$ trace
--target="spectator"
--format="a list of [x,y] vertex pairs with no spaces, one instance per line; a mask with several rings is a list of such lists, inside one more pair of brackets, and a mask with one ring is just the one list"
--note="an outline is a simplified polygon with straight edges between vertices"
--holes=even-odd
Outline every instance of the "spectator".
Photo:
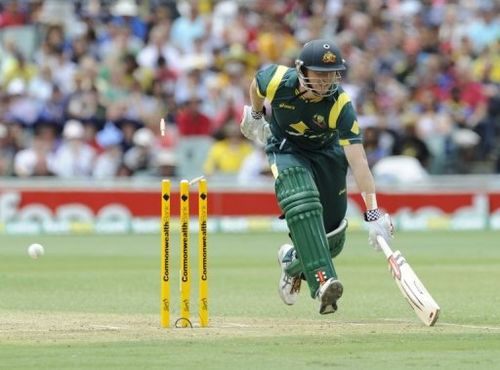
[[57,85],[53,85],[51,88],[51,94],[48,100],[43,105],[41,110],[39,114],[38,121],[46,122],[50,122],[57,126],[62,127],[65,117],[65,111],[67,102],[63,94]]
[[418,119],[417,113],[406,113],[401,118],[401,124],[404,130],[399,145],[394,150],[392,154],[395,155],[403,155],[403,156],[416,158],[420,163],[423,168],[428,169],[430,165],[431,154],[425,142],[418,137],[416,130],[416,126]]
[[191,51],[194,45],[194,40],[201,37],[206,34],[207,28],[204,18],[200,15],[197,2],[182,1],[177,3],[180,17],[176,18],[172,24],[172,27],[170,37],[171,42],[184,53]]
[[176,172],[177,162],[175,153],[172,150],[164,149],[157,153],[155,158],[154,165],[154,174],[162,178],[176,177]]
[[72,93],[64,95],[67,97],[66,112],[65,112],[68,118],[84,121],[98,118],[98,111],[100,107],[99,95],[99,91],[96,89],[91,80],[86,80],[82,73],[77,73],[74,77],[75,87]]
[[149,174],[153,166],[155,159],[155,137],[153,133],[149,128],[143,127],[136,131],[133,136],[133,146],[124,154],[124,163],[133,175],[142,175]]
[[254,146],[253,151],[245,158],[241,164],[238,174],[237,178],[239,183],[243,185],[247,185],[256,184],[264,182],[273,182],[273,177],[264,149],[258,146]]
[[118,120],[109,119],[108,122],[112,122],[119,127],[123,135],[121,143],[122,151],[124,153],[134,146],[133,138],[135,133],[137,129],[141,127],[141,124],[137,121],[125,118]]
[[19,7],[19,4],[17,0],[7,0],[3,5],[3,9],[0,13],[0,29],[15,26],[20,26],[26,24],[27,20],[25,14],[23,14]]
[[106,23],[106,31],[104,34],[103,39],[100,43],[98,54],[101,59],[108,62],[112,62],[124,55],[124,54],[131,53],[135,55],[144,47],[144,41],[140,38],[134,35],[126,23],[116,20]]
[[22,81],[26,86],[33,79],[37,72],[37,69],[35,65],[27,61],[25,57],[21,52],[16,50],[13,55],[13,60],[5,68],[3,72],[3,80],[4,86],[8,86],[12,81],[17,80]]
[[86,178],[91,176],[96,156],[96,151],[84,141],[85,131],[83,124],[79,121],[75,120],[70,120],[65,123],[63,131],[63,139],[61,144],[55,153],[49,158],[49,170],[57,176],[63,178]]
[[57,51],[53,54],[53,58],[51,58],[51,62],[50,66],[52,71],[53,79],[54,83],[58,85],[65,94],[70,94],[75,88],[74,84],[75,76],[78,71],[78,65],[70,60],[66,55],[62,49]]
[[178,176],[186,178],[191,178],[199,176],[202,172],[206,156],[213,141],[211,137],[213,130],[211,119],[200,111],[201,99],[196,96],[191,96],[183,105],[180,109],[176,117],[176,124],[178,132],[178,142],[177,146],[178,160]]
[[52,174],[49,168],[49,157],[50,149],[49,142],[44,140],[36,134],[31,144],[28,148],[21,150],[16,153],[14,160],[14,174],[19,177],[46,176],[51,176]]
[[450,159],[450,152],[449,147],[451,134],[453,129],[451,118],[447,112],[441,109],[440,105],[435,96],[430,90],[422,94],[419,100],[420,104],[418,105],[419,115],[415,127],[417,136],[425,143],[432,155],[432,161],[429,169],[430,173],[438,174],[443,172]]
[[477,2],[480,3],[473,21],[468,24],[467,30],[467,34],[474,46],[474,51],[478,54],[485,48],[486,48],[499,40],[500,30],[500,20],[498,17],[499,12],[495,10],[494,0],[485,0],[487,1]]
[[239,172],[244,161],[253,151],[252,144],[243,138],[237,123],[231,120],[226,123],[222,128],[222,138],[213,144],[208,153],[204,166],[204,173],[209,176],[218,175],[233,175],[235,179],[236,179]]
[[180,136],[210,136],[212,133],[212,124],[209,118],[200,111],[201,99],[193,95],[189,100],[186,101],[176,117],[176,122]]
[[[169,135],[155,141],[154,146],[176,151],[178,165],[176,176],[200,176],[215,131],[229,120],[239,120],[243,106],[249,99],[247,87],[255,71],[269,63],[292,65],[305,39],[333,37],[348,62],[343,84],[357,110],[361,129],[371,125],[380,132],[378,158],[393,151],[400,151],[398,136],[406,136],[406,145],[416,145],[414,132],[427,142],[433,158],[425,161],[434,174],[464,171],[456,165],[459,152],[463,151],[454,139],[458,130],[473,130],[482,140],[476,147],[467,147],[463,167],[473,172],[497,171],[493,165],[500,156],[498,141],[498,117],[492,113],[499,98],[500,69],[498,32],[500,25],[498,1],[484,0],[477,2],[466,0],[450,1],[341,1],[333,0],[303,1],[173,1],[103,0],[77,2],[54,0],[35,1],[5,0],[0,7],[0,27],[3,36],[0,46],[0,85],[4,94],[0,99],[0,119],[8,128],[7,145],[11,154],[3,167],[13,170],[13,154],[28,147],[32,141],[33,128],[42,121],[62,130],[66,120],[75,119],[85,124],[86,142],[100,152],[96,137],[105,122],[112,122],[125,135],[120,147],[125,154],[133,145],[132,138],[137,129],[146,125],[158,136],[158,117],[166,117]],[[410,135],[401,118],[406,112],[423,112]],[[431,94],[437,109],[433,112],[424,107],[427,94]],[[118,175],[132,174],[123,164]],[[155,168],[139,170],[150,174]],[[194,95],[202,104],[191,102]]]
[[96,141],[102,151],[97,157],[92,174],[95,179],[110,179],[116,177],[122,162],[122,153],[121,144],[123,137],[123,132],[111,123],[107,123],[102,130],[97,133],[96,137]]
[[11,143],[10,139],[10,135],[8,127],[4,123],[0,123],[0,176],[9,176],[13,174],[13,167],[12,169],[14,154],[15,156],[15,149]]
[[[158,65],[163,67],[168,66],[176,76],[182,67],[180,63],[180,52],[169,40],[169,28],[163,25],[160,26],[155,26],[150,33],[148,43],[144,48],[140,50],[137,56],[137,63],[143,67],[153,69]],[[162,62],[160,62],[160,58],[162,58]]]
[[10,147],[14,154],[23,149],[27,148],[30,143],[32,138],[32,134],[26,128],[21,121],[12,120],[7,122],[8,132],[8,143]]
[[29,95],[38,100],[44,102],[48,101],[52,96],[54,85],[52,77],[52,71],[48,65],[44,65],[36,75],[29,81],[27,90]]
[[178,105],[182,105],[186,102],[192,99],[193,95],[194,96],[199,99],[206,99],[208,95],[205,76],[205,70],[195,65],[190,66],[186,67],[185,73],[177,80],[175,88],[175,100]]
[[42,108],[40,102],[26,93],[26,82],[20,78],[16,78],[9,83],[6,90],[9,101],[7,110],[4,115],[10,120],[19,122],[28,127],[34,125],[38,118]]
[[290,65],[291,59],[287,60],[281,60],[282,55],[294,55],[299,49],[299,45],[289,30],[287,26],[276,17],[270,16],[263,16],[263,29],[259,34],[257,38],[257,49],[263,64],[275,63],[277,62],[286,65]]
[[380,142],[380,131],[378,127],[369,126],[364,129],[364,139],[363,143],[370,168],[374,165],[381,159],[387,156],[388,154],[384,147],[383,148]]
[[139,10],[137,4],[135,0],[119,0],[111,7],[111,12],[114,17],[113,22],[125,26],[132,31],[132,34],[136,37],[144,41],[146,38],[147,28],[144,20],[139,17]]
[[53,174],[49,169],[49,160],[51,152],[55,145],[55,131],[52,126],[40,124],[35,127],[35,133],[29,145],[25,148],[16,152],[14,159],[14,175],[21,177],[44,176],[52,176]]

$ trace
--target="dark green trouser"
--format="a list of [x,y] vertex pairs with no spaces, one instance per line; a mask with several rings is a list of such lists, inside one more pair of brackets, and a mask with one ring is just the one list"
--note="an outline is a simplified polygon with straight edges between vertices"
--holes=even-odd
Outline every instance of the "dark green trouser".
[[[321,281],[321,275],[328,277],[337,277],[331,258],[338,254],[342,249],[345,236],[344,232],[333,240],[327,240],[326,235],[339,227],[345,216],[347,204],[346,182],[347,162],[341,147],[332,147],[316,153],[295,150],[290,146],[284,145],[282,149],[276,144],[267,146],[267,152],[271,167],[276,178],[276,194],[281,207],[284,213],[299,260],[299,265],[295,264],[294,271],[288,271],[293,275],[303,273],[307,281],[313,298]],[[318,210],[319,214],[315,216]]]
[[323,208],[323,219],[326,232],[330,232],[336,229],[345,217],[347,205],[346,179],[348,166],[343,149],[339,146],[326,149],[319,153],[314,153],[302,151],[293,151],[285,147],[281,152],[277,147],[279,145],[273,145],[271,148],[267,147],[267,154],[271,167],[276,167],[275,177],[284,169],[297,166],[306,168],[312,176],[318,190],[320,198],[320,202]]

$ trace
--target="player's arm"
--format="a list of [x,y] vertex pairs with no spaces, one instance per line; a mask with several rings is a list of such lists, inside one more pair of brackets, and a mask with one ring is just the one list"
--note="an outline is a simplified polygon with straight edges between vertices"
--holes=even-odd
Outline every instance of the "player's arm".
[[366,211],[364,215],[369,227],[369,241],[372,246],[379,250],[377,236],[381,235],[385,240],[389,241],[393,233],[393,227],[389,215],[382,213],[378,208],[374,180],[371,172],[369,168],[368,163],[362,143],[356,143],[344,146],[345,154],[359,190],[360,190],[365,203]]
[[274,64],[271,64],[257,72],[249,87],[250,105],[245,106],[241,123],[240,124],[241,131],[246,138],[261,144],[266,144],[269,137],[272,135],[269,124],[264,117],[264,101],[267,100],[269,104],[272,104],[275,95],[286,73],[289,69],[288,67]]
[[344,146],[344,151],[357,185],[362,194],[366,194],[365,201],[367,210],[376,209],[377,205],[375,193],[375,186],[373,177],[369,168],[367,158],[362,144],[358,143]]
[[254,112],[258,112],[263,113],[265,97],[261,95],[258,89],[257,83],[255,77],[250,84],[249,93],[251,103],[252,111]]
[[250,140],[255,141],[265,146],[267,139],[271,134],[268,122],[264,118],[264,103],[265,97],[260,93],[255,77],[250,85],[249,92],[251,102],[251,106],[245,106],[241,123],[240,124],[240,128],[243,135]]

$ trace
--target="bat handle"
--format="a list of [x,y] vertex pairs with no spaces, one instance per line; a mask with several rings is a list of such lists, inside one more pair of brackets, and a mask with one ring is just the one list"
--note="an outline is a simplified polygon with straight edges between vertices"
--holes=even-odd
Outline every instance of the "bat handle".
[[382,236],[378,235],[377,238],[377,240],[378,244],[387,258],[389,258],[393,253],[392,249],[390,247],[386,241]]

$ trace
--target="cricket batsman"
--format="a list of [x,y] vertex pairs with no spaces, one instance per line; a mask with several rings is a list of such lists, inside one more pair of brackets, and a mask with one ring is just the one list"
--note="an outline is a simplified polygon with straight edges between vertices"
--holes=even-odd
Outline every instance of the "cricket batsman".
[[[279,294],[285,304],[292,305],[297,301],[302,279],[306,281],[312,298],[319,300],[319,314],[334,313],[337,309],[337,302],[342,295],[343,289],[332,260],[343,250],[347,225],[345,217],[347,205],[346,178],[349,166],[358,187],[362,193],[366,209],[364,217],[369,229],[369,243],[378,250],[377,235],[389,242],[394,230],[389,215],[379,211],[373,177],[369,169],[355,112],[349,97],[339,84],[341,79],[341,72],[347,68],[338,48],[330,40],[319,39],[305,43],[294,68],[273,64],[257,72],[250,86],[251,106],[245,106],[240,128],[246,138],[263,144],[275,179],[275,192],[278,203],[285,217],[293,245],[285,244],[279,249],[278,258],[282,270],[279,282]],[[269,123],[264,116],[264,103],[266,99],[272,109]]]

